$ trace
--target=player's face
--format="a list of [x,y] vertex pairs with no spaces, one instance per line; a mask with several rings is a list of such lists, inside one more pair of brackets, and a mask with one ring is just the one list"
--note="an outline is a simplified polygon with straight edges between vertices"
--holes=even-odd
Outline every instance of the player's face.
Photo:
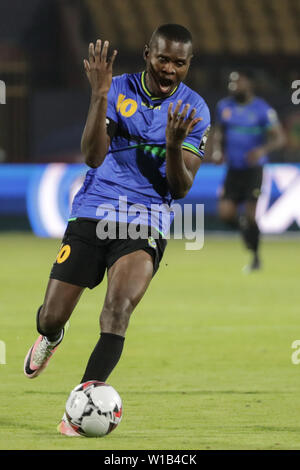
[[180,82],[184,80],[187,74],[192,56],[192,47],[191,43],[184,43],[171,41],[159,36],[152,42],[150,47],[145,46],[144,56],[146,63],[146,83],[150,91],[156,96],[163,97],[167,96],[178,86]]

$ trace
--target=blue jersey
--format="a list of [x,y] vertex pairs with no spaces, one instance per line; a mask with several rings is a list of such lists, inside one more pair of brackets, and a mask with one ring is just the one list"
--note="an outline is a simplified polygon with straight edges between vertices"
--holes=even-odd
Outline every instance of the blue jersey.
[[[201,121],[197,124],[182,144],[182,148],[195,154],[195,158],[203,158],[204,154],[203,147],[206,132],[210,124],[210,117],[208,108],[203,98],[184,84],[180,83],[173,93],[164,99],[153,97],[147,88],[145,82],[145,72],[134,74],[126,74],[114,77],[108,95],[107,121],[109,128],[108,132],[111,138],[110,147],[103,163],[97,168],[88,171],[83,185],[75,197],[70,218],[81,217],[96,219],[106,218],[108,220],[116,215],[118,221],[123,220],[124,205],[141,205],[141,212],[149,211],[144,216],[143,223],[153,226],[162,233],[166,233],[172,220],[170,216],[170,207],[172,200],[169,190],[166,177],[166,140],[165,133],[167,122],[168,109],[170,102],[176,103],[179,99],[197,109],[196,117],[200,117]],[[149,215],[151,210],[156,208],[160,207],[156,218],[151,211],[151,219]],[[134,214],[129,214],[130,221],[134,219]],[[120,210],[120,197],[122,202]]]
[[[243,105],[239,103],[232,97],[223,98],[217,105],[216,116],[216,122],[223,128],[224,138],[224,151],[227,163],[230,168],[239,169],[245,169],[250,167],[247,161],[247,153],[256,147],[264,145],[268,128],[278,123],[277,112],[272,108],[261,98],[255,97],[248,103]],[[258,165],[266,164],[267,158],[267,154],[259,160]]]

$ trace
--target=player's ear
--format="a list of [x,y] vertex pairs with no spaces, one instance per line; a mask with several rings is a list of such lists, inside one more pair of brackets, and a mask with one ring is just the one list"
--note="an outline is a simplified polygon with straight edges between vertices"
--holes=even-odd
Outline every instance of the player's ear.
[[144,60],[147,60],[148,56],[149,56],[150,48],[148,44],[147,44],[144,46],[143,55]]
[[188,58],[188,62],[189,66],[192,64],[194,56],[192,52],[191,54],[189,54]]

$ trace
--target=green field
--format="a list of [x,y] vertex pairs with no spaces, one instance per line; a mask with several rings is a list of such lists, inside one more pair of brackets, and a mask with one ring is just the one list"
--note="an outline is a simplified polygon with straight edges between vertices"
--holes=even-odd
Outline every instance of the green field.
[[123,400],[124,414],[120,426],[110,435],[102,439],[70,438],[59,435],[56,430],[69,392],[79,381],[92,348],[98,339],[98,319],[105,292],[105,283],[92,291],[85,291],[71,319],[70,329],[46,371],[38,378],[29,381],[23,374],[23,359],[35,337],[35,313],[42,301],[51,264],[57,253],[60,242],[56,240],[38,239],[26,234],[2,234],[0,238],[1,249],[0,294],[0,338],[6,345],[6,364],[0,366],[0,449],[102,449],[109,450],[142,449],[146,450],[209,449],[300,449],[300,366],[292,363],[292,342],[300,338],[300,239],[264,240],[262,247],[264,268],[261,272],[245,276],[240,270],[249,257],[238,238],[207,237],[202,251],[185,251],[183,241],[170,241],[160,269],[144,298],[133,315],[126,339],[123,356],[108,382],[118,390]]

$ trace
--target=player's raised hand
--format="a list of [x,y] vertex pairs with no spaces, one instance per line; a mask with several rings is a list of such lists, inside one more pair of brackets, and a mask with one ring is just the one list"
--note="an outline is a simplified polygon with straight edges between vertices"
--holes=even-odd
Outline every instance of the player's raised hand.
[[189,112],[190,108],[190,104],[186,104],[180,114],[180,109],[182,105],[182,100],[179,100],[176,105],[173,112],[173,103],[170,103],[168,110],[168,117],[166,131],[166,139],[167,145],[178,145],[182,143],[190,132],[192,131],[196,124],[202,120],[202,117],[196,118],[195,117],[197,111],[195,107]]
[[84,66],[86,74],[91,86],[93,94],[107,94],[111,85],[112,79],[112,75],[113,65],[115,58],[117,54],[117,50],[114,50],[110,58],[108,60],[108,52],[109,42],[105,40],[102,46],[102,42],[99,38],[94,46],[93,42],[89,44],[89,56],[88,60],[84,58]]

